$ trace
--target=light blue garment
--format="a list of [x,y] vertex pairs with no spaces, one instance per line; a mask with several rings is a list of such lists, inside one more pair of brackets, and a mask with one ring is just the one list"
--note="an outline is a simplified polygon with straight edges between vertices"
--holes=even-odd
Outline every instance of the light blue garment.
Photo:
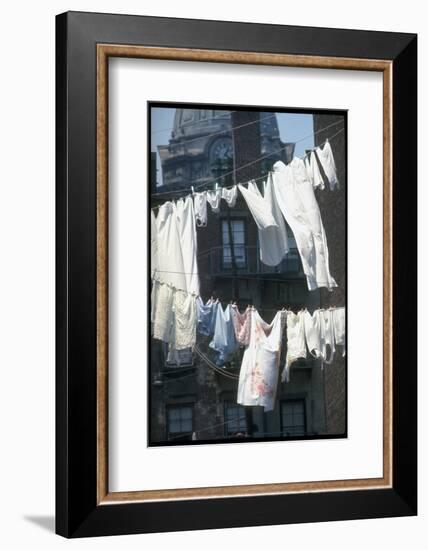
[[205,305],[202,300],[199,296],[197,302],[197,321],[198,319],[197,329],[199,333],[205,336],[210,336],[214,333],[216,317],[216,314],[218,306],[218,302],[214,302],[209,300]]
[[214,336],[209,346],[219,354],[216,362],[218,365],[222,365],[229,360],[231,356],[239,350],[239,343],[236,338],[231,310],[231,306],[227,305],[225,312],[219,303],[216,313]]

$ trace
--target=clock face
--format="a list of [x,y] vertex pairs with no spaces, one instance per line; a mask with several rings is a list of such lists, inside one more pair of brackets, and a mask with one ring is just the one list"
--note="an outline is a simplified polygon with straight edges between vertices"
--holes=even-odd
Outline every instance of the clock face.
[[231,140],[228,138],[222,138],[215,141],[211,148],[211,161],[224,161],[232,159],[233,155],[233,149]]

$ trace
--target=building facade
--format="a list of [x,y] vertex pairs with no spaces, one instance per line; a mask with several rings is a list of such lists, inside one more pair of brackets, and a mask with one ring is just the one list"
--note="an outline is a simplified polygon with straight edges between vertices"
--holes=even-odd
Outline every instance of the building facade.
[[[220,369],[214,369],[215,357],[208,346],[210,339],[198,336],[199,355],[188,349],[171,356],[165,344],[151,340],[150,383],[150,439],[152,444],[195,440],[204,441],[237,438],[275,438],[344,433],[345,412],[340,410],[341,403],[331,412],[326,401],[326,383],[327,369],[322,369],[318,361],[309,359],[296,362],[291,370],[290,383],[279,382],[275,410],[265,413],[261,407],[242,407],[236,403],[239,372],[243,350]],[[216,297],[224,304],[235,300],[242,311],[248,305],[254,305],[265,320],[270,323],[278,309],[286,307],[296,311],[301,308],[315,309],[325,303],[323,290],[308,292],[297,249],[293,248],[280,265],[269,267],[260,262],[257,228],[244,200],[239,196],[236,206],[230,209],[223,200],[218,214],[213,213],[208,206],[208,226],[198,228],[198,265],[202,298]],[[184,189],[195,177],[209,189],[214,177],[220,185],[230,185],[237,182],[260,178],[280,159],[289,162],[294,150],[293,144],[285,144],[280,141],[276,117],[271,113],[185,110],[177,109],[170,145],[159,148],[164,180],[162,190],[169,189],[174,197],[178,189]],[[281,368],[285,361],[286,333],[284,337]],[[335,382],[340,384],[341,378],[336,376],[328,387],[332,390]],[[335,266],[336,270],[344,269],[343,258]]]

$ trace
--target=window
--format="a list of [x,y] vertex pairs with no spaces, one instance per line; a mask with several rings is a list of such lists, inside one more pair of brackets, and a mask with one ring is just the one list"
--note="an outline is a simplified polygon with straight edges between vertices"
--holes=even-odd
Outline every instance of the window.
[[[235,259],[236,268],[244,268],[246,264],[245,229],[245,225],[244,220],[235,219],[230,221],[232,235],[234,247],[233,248]],[[229,224],[229,220],[222,220],[222,233],[223,255],[223,267],[226,269],[232,269],[232,252],[230,243]]]
[[231,402],[224,402],[225,430],[225,436],[235,436],[238,434],[246,434],[246,418],[245,411],[244,407]]
[[304,399],[299,399],[297,400],[287,400],[281,402],[281,425],[282,435],[286,436],[301,435],[306,435],[306,422],[305,403]]
[[191,440],[194,429],[193,426],[193,404],[187,404],[185,405],[171,405],[167,407],[167,423],[168,439],[176,441],[185,440]]

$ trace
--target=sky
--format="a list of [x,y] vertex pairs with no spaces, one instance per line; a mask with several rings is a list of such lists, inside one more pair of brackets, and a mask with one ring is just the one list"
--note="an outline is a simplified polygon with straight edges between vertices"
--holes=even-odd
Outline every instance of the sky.
[[[304,155],[305,149],[314,147],[313,132],[313,117],[311,114],[281,113],[277,113],[277,119],[280,137],[283,142],[296,142],[295,155],[300,156]],[[157,146],[167,144],[170,138],[173,125],[175,110],[174,108],[152,108],[152,151],[157,151]],[[157,155],[158,175],[158,181],[161,181],[162,174],[159,155]]]

